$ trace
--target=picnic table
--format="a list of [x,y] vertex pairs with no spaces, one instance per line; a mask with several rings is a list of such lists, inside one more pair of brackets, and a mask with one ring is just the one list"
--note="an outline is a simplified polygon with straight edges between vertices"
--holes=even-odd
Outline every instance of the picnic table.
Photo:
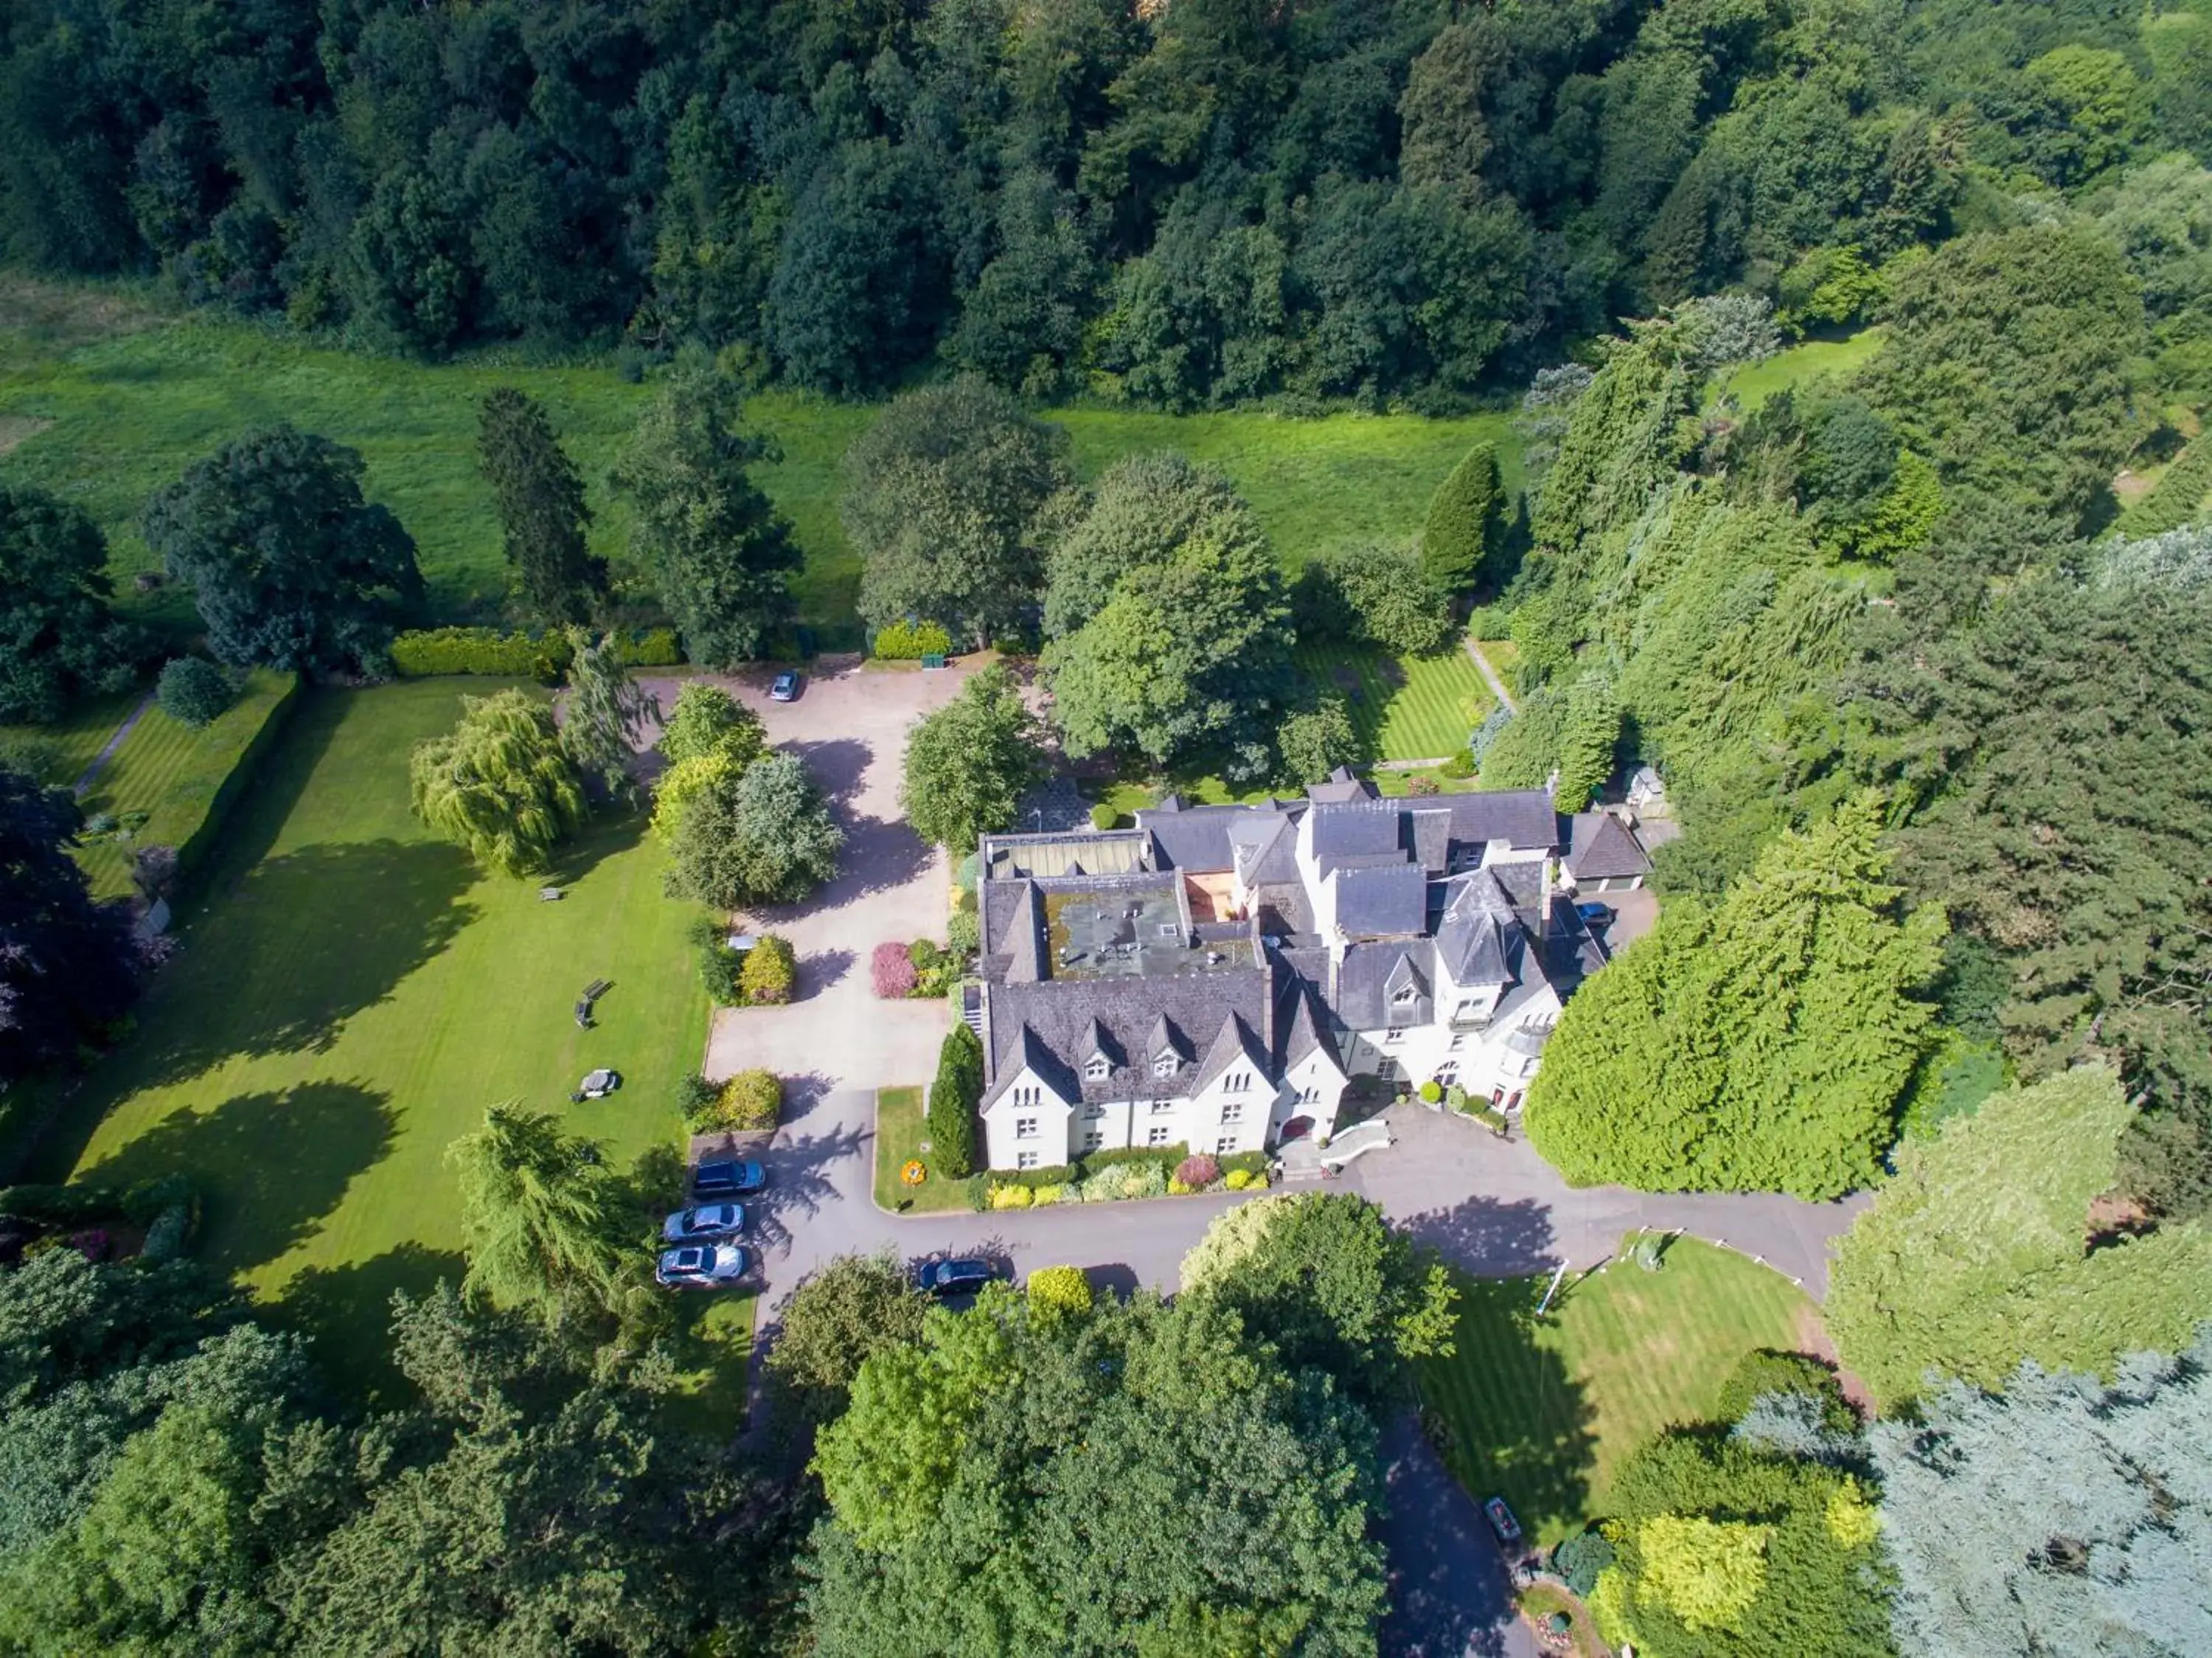
[[611,1069],[601,1068],[592,1070],[584,1076],[577,1090],[572,1094],[572,1100],[578,1102],[606,1097],[620,1087],[622,1080],[619,1073]]

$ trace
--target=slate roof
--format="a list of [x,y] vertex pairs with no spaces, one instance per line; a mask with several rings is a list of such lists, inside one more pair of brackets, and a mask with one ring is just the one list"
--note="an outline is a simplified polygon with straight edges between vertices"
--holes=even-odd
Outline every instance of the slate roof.
[[1465,847],[1477,850],[1494,840],[1504,840],[1518,851],[1556,847],[1560,829],[1549,791],[1538,789],[1509,791],[1478,791],[1439,797],[1451,813],[1451,839]]
[[1310,785],[1306,791],[1309,800],[1317,803],[1334,803],[1376,798],[1378,791],[1371,782],[1355,777],[1348,767],[1340,765],[1331,771],[1325,782]]
[[1153,843],[1152,866],[1199,874],[1227,872],[1234,867],[1232,833],[1245,832],[1236,826],[1285,819],[1287,814],[1273,803],[1249,806],[1186,807],[1171,795],[1158,808],[1144,809],[1135,814],[1139,829],[1149,832]]
[[1347,947],[1338,972],[1334,1003],[1338,1018],[1353,1031],[1426,1023],[1433,1018],[1433,1000],[1425,989],[1409,1003],[1394,1004],[1389,995],[1392,980],[1402,965],[1411,969],[1422,986],[1434,985],[1434,962],[1431,942],[1423,938],[1355,943]]
[[1426,875],[1418,864],[1400,862],[1340,869],[1329,878],[1334,883],[1336,925],[1346,936],[1355,938],[1413,935],[1423,932],[1426,917]]
[[982,887],[983,977],[1006,982],[1035,982],[1043,977],[1045,933],[1042,905],[1035,882],[1025,881],[987,881]]
[[1438,960],[1453,981],[1461,985],[1509,984],[1518,981],[1524,936],[1517,922],[1514,903],[1491,870],[1479,870],[1450,881],[1443,912],[1434,936]]
[[1561,863],[1577,881],[1634,876],[1649,873],[1653,867],[1651,860],[1632,832],[1610,812],[1591,811],[1562,818],[1561,844],[1567,848]]
[[1276,1009],[1278,1050],[1275,1060],[1279,1074],[1320,1050],[1341,1070],[1342,1060],[1327,1033],[1326,1021],[1317,1009],[1316,987],[1293,971],[1281,975]]
[[1231,820],[1229,830],[1235,869],[1247,887],[1297,881],[1295,819],[1290,813],[1254,813]]
[[1413,858],[1432,875],[1440,875],[1448,869],[1452,820],[1449,808],[1434,805],[1411,808],[1405,814]]
[[[988,1109],[1027,1061],[1070,1101],[1184,1097],[1196,1092],[1231,1021],[1241,1021],[1244,1035],[1236,1036],[1237,1051],[1249,1043],[1255,1064],[1262,1065],[1271,1036],[1272,970],[1260,966],[1186,977],[1127,977],[986,985],[987,1025],[994,1048],[991,1081],[981,1102]],[[1203,1064],[1183,1064],[1173,1077],[1155,1077],[1151,1070],[1158,1030],[1163,1020],[1174,1030],[1182,1055],[1204,1054]],[[1103,1080],[1086,1079],[1081,1069],[1097,1043],[1094,1024],[1105,1033],[1117,1062]]]
[[1403,814],[1395,802],[1359,801],[1314,805],[1310,810],[1307,827],[1311,853],[1321,875],[1324,877],[1334,869],[1361,861],[1403,861],[1401,822]]

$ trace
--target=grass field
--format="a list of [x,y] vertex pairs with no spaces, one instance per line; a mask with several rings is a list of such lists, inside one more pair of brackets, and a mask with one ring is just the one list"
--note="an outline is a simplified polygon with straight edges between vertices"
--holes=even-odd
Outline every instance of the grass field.
[[1851,375],[1870,360],[1881,344],[1886,331],[1877,324],[1840,339],[1810,340],[1783,350],[1761,362],[1745,365],[1728,378],[1724,389],[1736,398],[1747,413],[1754,411],[1777,391],[1794,387],[1821,375],[1833,375],[1839,380]]
[[[461,1271],[457,1192],[443,1154],[491,1105],[509,1099],[557,1112],[623,1166],[646,1149],[680,1144],[674,1082],[700,1063],[708,1009],[684,936],[694,911],[660,895],[661,855],[635,813],[595,823],[569,851],[556,875],[568,897],[541,903],[536,882],[481,878],[457,850],[430,838],[407,810],[406,758],[415,742],[451,727],[463,687],[432,680],[366,691],[310,692],[230,826],[185,924],[182,950],[140,1008],[137,1033],[97,1068],[40,1151],[46,1174],[127,1179],[182,1170],[202,1187],[206,1216],[196,1253],[275,1301],[280,1314],[313,1332],[334,1373],[372,1391],[384,1380],[381,1310],[393,1288],[418,1289]],[[609,1100],[571,1105],[568,1094],[582,1071],[603,1064],[622,1071],[626,1085]],[[571,1007],[584,980],[612,980],[592,1031],[577,1029]],[[715,1314],[716,1338],[730,1345],[737,1314]]]
[[[390,505],[417,540],[434,608],[449,619],[487,619],[497,614],[506,578],[490,494],[475,470],[476,406],[491,387],[516,384],[543,400],[586,481],[595,547],[623,566],[629,514],[606,486],[606,473],[650,387],[624,381],[611,367],[527,367],[486,359],[432,366],[313,346],[282,332],[206,318],[167,320],[104,290],[72,291],[0,277],[0,424],[15,445],[0,450],[0,476],[37,484],[81,503],[110,536],[115,571],[125,577],[152,564],[136,526],[147,496],[191,461],[247,429],[285,419],[360,449],[366,459],[368,494]],[[1243,412],[1177,417],[1090,406],[1047,411],[1067,430],[1077,467],[1088,477],[1126,454],[1170,447],[1224,470],[1245,493],[1289,566],[1334,546],[1410,536],[1436,486],[1475,440],[1497,441],[1509,484],[1518,485],[1518,451],[1502,414],[1447,420],[1345,414],[1305,421]],[[807,564],[796,586],[802,620],[849,639],[860,570],[836,520],[842,454],[873,417],[874,408],[775,392],[752,399],[750,419],[780,447],[781,460],[760,470],[762,484],[793,522]],[[194,625],[187,596],[170,588],[141,598],[123,584],[126,608],[184,630]]]
[[[878,1090],[873,1193],[877,1205],[886,1210],[920,1213],[946,1212],[968,1207],[963,1183],[937,1174],[933,1160],[920,1148],[927,1137],[923,1090],[917,1087],[904,1087]],[[932,1173],[919,1188],[908,1188],[901,1182],[900,1171],[909,1159],[921,1159]]]
[[146,693],[143,686],[106,696],[84,698],[72,704],[63,720],[50,725],[0,725],[0,743],[26,742],[45,754],[49,761],[41,767],[41,781],[58,787],[71,787]]
[[212,722],[197,731],[170,718],[157,706],[149,707],[98,775],[81,804],[87,814],[145,811],[150,815],[126,840],[109,837],[86,845],[77,853],[97,896],[116,896],[130,892],[130,852],[135,846],[159,844],[179,849],[199,830],[219,789],[293,687],[294,675],[259,668],[250,673],[237,700]]
[[1327,646],[1299,647],[1294,654],[1297,667],[1310,678],[1346,695],[1354,727],[1370,753],[1378,760],[1443,759],[1465,750],[1470,735],[1496,704],[1474,665],[1455,641],[1446,651],[1427,657],[1394,657],[1377,650]]
[[1608,1484],[1622,1460],[1663,1426],[1706,1418],[1716,1407],[1719,1388],[1740,1357],[1756,1348],[1798,1349],[1815,1314],[1813,1303],[1785,1277],[1731,1252],[1683,1238],[1667,1249],[1662,1271],[1650,1274],[1623,1259],[1603,1272],[1570,1284],[1549,1316],[1535,1319],[1543,1281],[1463,1279],[1455,1357],[1423,1362],[1419,1381],[1423,1400],[1451,1426],[1453,1472],[1477,1499],[1502,1493],[1534,1538],[1549,1544],[1604,1513]]

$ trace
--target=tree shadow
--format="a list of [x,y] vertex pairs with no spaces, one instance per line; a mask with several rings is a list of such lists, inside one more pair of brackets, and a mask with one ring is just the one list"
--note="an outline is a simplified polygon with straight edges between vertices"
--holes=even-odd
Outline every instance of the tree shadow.
[[843,980],[857,959],[853,951],[842,949],[818,951],[799,958],[797,963],[793,1001],[805,1001]]
[[1388,1608],[1378,1631],[1378,1650],[1390,1658],[1463,1658],[1463,1655],[1504,1655],[1516,1615],[1506,1565],[1474,1498],[1452,1478],[1411,1415],[1402,1416],[1385,1427],[1382,1445],[1385,1503],[1376,1526],[1387,1553]]
[[[386,998],[398,984],[447,948],[478,914],[464,896],[476,876],[459,849],[441,844],[383,841],[319,844],[265,861],[236,883],[218,911],[188,936],[180,960],[167,971],[157,1020],[149,1020],[142,1051],[155,1084],[197,1076],[225,1058],[330,1050],[346,1020]],[[269,948],[289,934],[308,948]]]
[[1477,1196],[1449,1208],[1415,1216],[1400,1224],[1400,1230],[1468,1273],[1485,1277],[1522,1277],[1553,1272],[1561,1260],[1549,1206],[1534,1198],[1507,1201]]
[[390,1332],[392,1295],[400,1290],[419,1299],[444,1280],[458,1285],[466,1272],[466,1259],[457,1252],[434,1250],[411,1241],[364,1261],[337,1267],[306,1269],[292,1277],[269,1310],[269,1322],[307,1337],[332,1392],[349,1403],[386,1410],[413,1403],[416,1393],[392,1361]]
[[842,820],[846,838],[837,876],[807,899],[793,905],[757,906],[749,911],[767,926],[842,907],[861,899],[907,886],[932,866],[937,851],[908,825],[871,817]]
[[856,739],[845,738],[799,742],[779,745],[800,759],[812,779],[828,800],[836,805],[848,802],[860,793],[868,766],[875,756],[872,747]]
[[[747,1214],[746,1241],[763,1254],[787,1255],[793,1243],[794,1222],[815,1217],[827,1207],[845,1202],[827,1172],[841,1162],[862,1155],[872,1137],[872,1130],[854,1127],[819,1134],[800,1135],[776,1141],[768,1164],[770,1182],[762,1192],[744,1199]],[[766,1323],[757,1338],[765,1344],[778,1326]]]
[[88,1180],[124,1185],[180,1173],[191,1179],[202,1198],[202,1232],[196,1253],[210,1265],[228,1271],[248,1270],[275,1259],[313,1234],[315,1222],[336,1209],[354,1178],[381,1160],[393,1140],[397,1115],[386,1094],[356,1082],[322,1081],[301,1083],[289,1089],[239,1094],[207,1112],[178,1110],[86,1173]]
[[617,800],[601,807],[573,838],[558,849],[542,884],[567,885],[580,881],[608,858],[633,849],[642,838],[649,822],[649,814],[636,802]]

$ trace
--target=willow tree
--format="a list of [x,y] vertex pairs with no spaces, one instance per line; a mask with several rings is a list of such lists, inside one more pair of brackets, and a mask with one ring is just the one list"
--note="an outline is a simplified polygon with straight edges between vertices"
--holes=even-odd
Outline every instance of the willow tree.
[[508,689],[488,698],[463,698],[463,717],[453,733],[417,745],[409,765],[414,812],[442,836],[463,846],[480,864],[514,876],[544,869],[554,846],[581,824],[588,811],[579,773],[559,739],[550,710],[519,689]]
[[611,636],[595,637],[586,629],[568,630],[574,649],[561,734],[562,746],[582,773],[598,779],[611,793],[629,788],[628,764],[638,749],[647,717],[659,715],[658,700],[636,684],[621,661]]
[[458,1173],[468,1260],[464,1294],[505,1308],[533,1309],[551,1326],[615,1309],[622,1289],[621,1209],[614,1179],[589,1142],[564,1135],[550,1114],[526,1112],[513,1101],[488,1110],[483,1129],[453,1142],[447,1155]]

